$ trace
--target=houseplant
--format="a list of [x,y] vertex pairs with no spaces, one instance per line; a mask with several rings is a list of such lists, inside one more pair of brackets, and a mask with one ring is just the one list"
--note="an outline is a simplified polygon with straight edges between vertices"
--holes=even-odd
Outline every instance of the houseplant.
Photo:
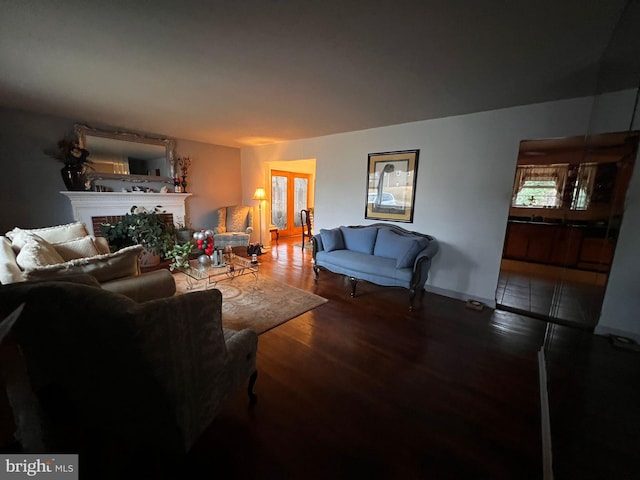
[[57,143],[57,150],[53,151],[46,151],[47,154],[62,162],[64,165],[61,170],[61,175],[66,187],[70,191],[81,191],[86,190],[86,171],[91,163],[89,159],[89,151],[81,147],[76,138],[66,136]]
[[192,252],[194,245],[190,241],[182,244],[178,243],[174,244],[173,248],[166,253],[164,258],[172,260],[169,266],[170,271],[181,268],[189,268],[189,256]]
[[102,224],[100,228],[102,234],[107,240],[112,251],[116,251],[127,246],[138,244],[143,246],[148,254],[158,258],[152,259],[143,259],[143,265],[148,266],[159,263],[161,258],[165,258],[167,253],[175,246],[175,227],[161,215],[164,211],[158,205],[151,211],[143,207],[133,206],[118,222]]

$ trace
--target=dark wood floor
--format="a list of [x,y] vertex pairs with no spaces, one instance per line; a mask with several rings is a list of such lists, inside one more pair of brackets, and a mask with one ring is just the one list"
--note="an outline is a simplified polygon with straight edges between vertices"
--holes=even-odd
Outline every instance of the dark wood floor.
[[[257,404],[249,410],[245,392],[239,392],[226,406],[188,457],[185,470],[194,474],[197,470],[226,471],[225,478],[348,478],[358,475],[367,478],[472,478],[511,479],[542,478],[542,467],[537,352],[543,342],[546,322],[505,312],[468,310],[463,302],[425,293],[413,313],[408,312],[406,290],[360,283],[355,300],[348,297],[349,287],[344,277],[323,271],[317,284],[313,280],[310,249],[302,251],[296,238],[280,240],[280,245],[261,257],[262,274],[326,297],[329,302],[259,337]],[[553,426],[554,468],[557,478],[640,478],[637,454],[640,437],[638,416],[640,367],[637,353],[612,349],[606,339],[564,327],[556,327],[548,352]],[[614,376],[607,375],[608,368],[617,369]],[[613,408],[621,415],[610,419]]]
[[[349,283],[344,277],[323,271],[317,284],[313,280],[310,250],[301,250],[298,238],[280,240],[280,245],[261,257],[261,274],[324,296],[329,302],[260,336],[258,358],[257,404],[250,410],[245,390],[233,396],[174,474],[160,462],[146,478],[305,479],[375,478],[422,479],[542,479],[542,447],[537,355],[545,336],[546,322],[502,311],[466,309],[464,302],[426,293],[417,300],[414,312],[408,312],[407,290],[360,283],[356,299],[349,298]],[[549,380],[554,474],[556,479],[640,479],[640,353],[613,348],[607,339],[579,329],[555,325],[546,350]]]

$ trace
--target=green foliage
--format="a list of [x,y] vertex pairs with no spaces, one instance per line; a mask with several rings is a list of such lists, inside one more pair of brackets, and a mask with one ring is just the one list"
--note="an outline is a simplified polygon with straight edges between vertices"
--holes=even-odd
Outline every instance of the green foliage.
[[190,241],[185,243],[181,244],[176,243],[171,250],[167,251],[165,255],[165,259],[171,259],[170,267],[170,271],[179,268],[189,268],[189,263],[188,256],[192,253],[194,246]]
[[155,207],[153,211],[133,206],[129,213],[125,214],[120,221],[113,224],[102,224],[100,228],[102,234],[107,240],[112,251],[116,251],[127,246],[138,244],[142,245],[147,251],[165,258],[167,253],[175,246],[175,227],[170,222],[166,222],[158,213],[163,213],[159,206]]

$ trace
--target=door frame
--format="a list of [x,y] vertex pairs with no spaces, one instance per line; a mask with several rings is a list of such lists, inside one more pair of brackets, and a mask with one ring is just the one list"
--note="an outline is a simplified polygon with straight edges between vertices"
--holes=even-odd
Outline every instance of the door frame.
[[287,225],[291,226],[286,229],[279,229],[279,236],[288,236],[301,235],[302,231],[302,226],[296,227],[295,224],[296,215],[300,212],[295,210],[294,201],[294,194],[295,178],[303,178],[307,180],[307,206],[309,206],[312,184],[312,174],[278,169],[272,169],[270,172],[270,179],[269,183],[271,190],[270,197],[271,199],[269,208],[270,214],[270,223],[273,223],[273,203],[274,199],[273,190],[273,176],[280,176],[287,177]]

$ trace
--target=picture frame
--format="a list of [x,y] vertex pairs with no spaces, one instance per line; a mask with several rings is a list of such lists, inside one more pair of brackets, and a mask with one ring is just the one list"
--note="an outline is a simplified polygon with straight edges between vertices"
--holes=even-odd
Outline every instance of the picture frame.
[[413,221],[417,172],[419,155],[419,149],[410,150],[374,153],[368,154],[368,162],[366,196],[365,219],[410,223]]

